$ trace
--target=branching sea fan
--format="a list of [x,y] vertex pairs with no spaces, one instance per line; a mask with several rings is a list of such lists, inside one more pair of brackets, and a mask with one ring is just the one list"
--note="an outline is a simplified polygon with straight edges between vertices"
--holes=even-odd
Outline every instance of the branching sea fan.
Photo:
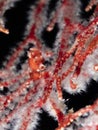
[[[98,9],[97,0],[86,1],[82,0],[0,0],[0,130],[68,130],[98,130],[98,83],[97,85],[98,79]],[[86,95],[89,93],[88,99],[86,99]],[[81,102],[80,96],[83,97]],[[47,118],[49,118],[48,124],[47,122]],[[44,124],[42,121],[44,118]],[[74,100],[75,96],[77,98]]]

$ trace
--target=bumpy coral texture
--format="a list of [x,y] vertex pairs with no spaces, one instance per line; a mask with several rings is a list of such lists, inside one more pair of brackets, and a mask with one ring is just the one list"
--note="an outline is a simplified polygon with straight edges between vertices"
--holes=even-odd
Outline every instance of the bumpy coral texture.
[[[0,0],[0,42],[1,46],[0,53],[0,108],[0,130],[46,130],[50,129],[61,130],[98,130],[98,89],[95,84],[98,82],[98,9],[97,0],[86,1],[74,0]],[[74,97],[76,95],[86,93],[92,90],[86,87],[93,81],[93,90],[90,96],[92,99],[91,103],[90,101],[84,105],[76,109],[73,104],[69,105],[70,99],[69,95]],[[50,127],[52,123],[45,122],[49,116],[50,120],[55,123],[54,128]],[[42,115],[45,117],[43,125],[41,123]],[[76,107],[78,104],[82,104],[77,97],[77,102]],[[46,123],[46,129],[42,126]],[[96,92],[94,97],[93,91]],[[45,113],[48,113],[47,117]],[[94,91],[95,87],[97,89]],[[40,123],[42,125],[40,128]]]

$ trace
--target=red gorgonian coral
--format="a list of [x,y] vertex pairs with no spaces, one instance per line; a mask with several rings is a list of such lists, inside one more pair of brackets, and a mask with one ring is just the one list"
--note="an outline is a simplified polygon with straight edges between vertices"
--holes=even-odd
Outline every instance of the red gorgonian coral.
[[[69,110],[67,112],[67,105],[65,100],[63,94],[63,90],[71,94],[81,93],[82,91],[86,91],[86,83],[89,83],[91,79],[98,81],[98,17],[97,0],[91,0],[85,8],[85,12],[90,12],[93,8],[92,14],[89,19],[87,23],[83,22],[79,16],[80,10],[79,8],[81,4],[79,0],[60,0],[56,1],[48,0],[37,0],[29,5],[28,21],[29,21],[25,29],[25,36],[12,53],[12,54],[7,57],[8,59],[4,61],[2,67],[0,71],[0,91],[2,92],[6,87],[7,91],[6,95],[2,94],[0,96],[0,130],[10,129],[11,130],[34,130],[36,127],[39,119],[38,116],[42,108],[55,118],[58,123],[58,127],[55,129],[58,130],[73,129],[71,124],[73,124],[76,119],[77,124],[82,124],[76,129],[83,130],[93,129],[96,130],[98,129],[98,100],[96,99],[94,103],[78,110],[79,111]],[[1,17],[0,22],[0,31],[9,35],[10,35],[10,29],[6,29],[4,20],[4,16],[9,9],[17,5],[16,3],[20,0],[0,0],[0,13]],[[57,29],[55,38],[52,49],[44,44],[43,36],[43,30],[45,30],[45,33],[50,33]],[[22,64],[21,69],[17,71],[16,66],[21,63],[21,56],[24,55],[23,51],[26,51],[26,56],[28,56]],[[80,117],[88,113],[90,114],[85,120],[81,122]],[[49,7],[51,2],[55,4],[55,8]],[[8,125],[14,122],[13,128]],[[51,39],[48,38],[48,41],[51,42]]]

